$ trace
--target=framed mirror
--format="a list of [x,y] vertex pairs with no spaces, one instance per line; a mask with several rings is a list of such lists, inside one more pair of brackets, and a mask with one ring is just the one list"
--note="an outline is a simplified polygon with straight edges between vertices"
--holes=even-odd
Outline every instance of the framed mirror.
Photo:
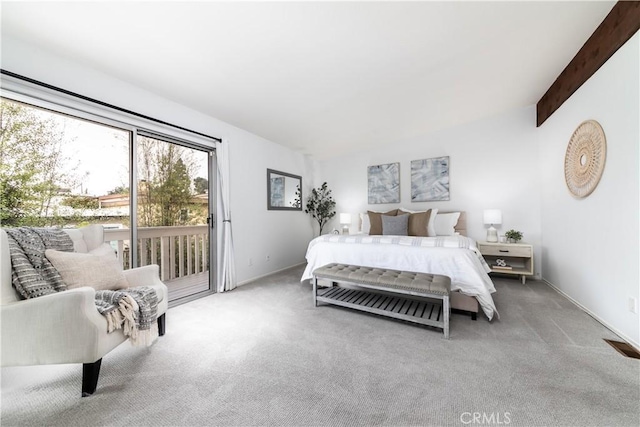
[[268,210],[302,210],[302,178],[299,176],[271,169],[267,169],[267,196]]

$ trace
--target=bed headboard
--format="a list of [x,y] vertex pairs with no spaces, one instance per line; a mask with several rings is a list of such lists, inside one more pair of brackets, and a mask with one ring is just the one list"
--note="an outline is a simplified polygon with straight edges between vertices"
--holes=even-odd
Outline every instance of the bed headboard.
[[[460,216],[456,225],[454,228],[456,232],[460,233],[460,235],[465,236],[467,236],[466,213],[465,211],[459,211],[460,212]],[[439,213],[447,213],[458,212],[458,211],[439,211]]]

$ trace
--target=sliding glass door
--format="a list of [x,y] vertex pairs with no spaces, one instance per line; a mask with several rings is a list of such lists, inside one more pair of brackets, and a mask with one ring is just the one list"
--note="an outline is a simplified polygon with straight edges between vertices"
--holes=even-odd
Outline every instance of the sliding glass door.
[[136,152],[137,166],[137,256],[138,265],[159,264],[162,281],[168,286],[170,301],[178,301],[212,290],[213,256],[211,241],[213,203],[210,173],[213,169],[213,152],[181,145],[179,141],[140,132],[137,136]]
[[37,226],[76,228],[96,223],[105,227],[104,240],[113,247],[124,269],[153,264],[159,264],[161,279],[168,285],[170,302],[174,303],[191,299],[215,289],[214,283],[215,251],[214,225],[215,151],[192,143],[79,112],[77,116],[2,98],[0,106],[0,227]]

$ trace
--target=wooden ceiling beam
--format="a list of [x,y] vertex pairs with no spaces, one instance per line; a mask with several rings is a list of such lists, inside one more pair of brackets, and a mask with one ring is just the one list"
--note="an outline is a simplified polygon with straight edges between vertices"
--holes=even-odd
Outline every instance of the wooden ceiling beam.
[[618,1],[603,21],[543,96],[537,103],[537,126],[539,127],[624,44],[640,29],[640,1]]

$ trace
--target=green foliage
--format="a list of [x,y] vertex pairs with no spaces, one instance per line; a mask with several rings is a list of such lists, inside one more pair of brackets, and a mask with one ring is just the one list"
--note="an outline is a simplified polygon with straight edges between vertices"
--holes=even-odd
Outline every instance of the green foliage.
[[62,154],[62,145],[65,141],[64,128],[52,116],[43,114],[40,110],[14,102],[1,100],[0,107],[0,223],[4,226],[35,225],[55,225],[55,213],[52,206],[52,199],[59,194],[61,187],[70,187],[75,178],[72,169],[64,166],[67,160]]
[[25,204],[27,203],[25,188],[19,185],[19,180],[12,180],[2,176],[0,179],[0,225],[7,226],[17,226],[23,223],[24,219],[27,215],[27,209],[25,209]]
[[193,181],[194,187],[194,191],[196,195],[208,193],[208,180],[202,177],[196,177]]
[[67,206],[71,207],[75,209],[99,209],[99,204],[98,199],[94,197],[77,195],[72,195],[63,199],[61,204]]
[[326,181],[317,189],[312,189],[311,194],[307,200],[305,213],[309,214],[319,223],[319,234],[322,235],[322,231],[327,222],[336,215],[335,208],[336,204],[331,195],[331,190],[329,190]]
[[290,203],[292,207],[296,208],[300,208],[301,206],[301,189],[300,185],[296,185],[295,197],[293,201],[291,202]]
[[138,205],[140,225],[146,227],[184,225],[190,223],[201,223],[206,217],[206,205],[199,205],[192,203],[191,176],[195,167],[190,150],[176,145],[153,139],[143,137],[138,140],[140,172],[141,181],[138,190]]
[[511,229],[506,232],[505,235],[506,238],[515,242],[517,242],[521,240],[523,236],[522,232]]
[[118,186],[117,186],[113,189],[108,191],[107,194],[110,195],[129,194],[129,187],[124,185],[120,185]]
[[155,200],[160,206],[161,217],[160,219],[161,225],[176,225],[176,222],[183,222],[187,218],[181,213],[190,200],[191,196],[190,189],[191,185],[191,181],[185,165],[182,159],[178,157],[175,161],[168,157],[159,159],[161,162],[159,166],[161,181],[155,182],[154,190],[155,196]]

